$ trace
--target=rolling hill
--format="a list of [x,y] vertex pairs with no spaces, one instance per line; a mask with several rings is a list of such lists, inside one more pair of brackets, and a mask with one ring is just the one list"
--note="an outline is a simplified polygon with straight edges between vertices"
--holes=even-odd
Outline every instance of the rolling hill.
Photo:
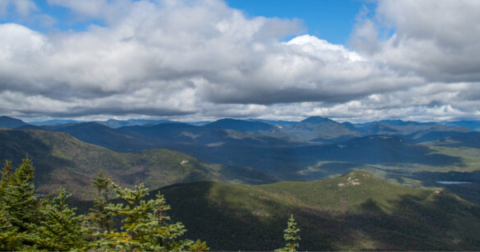
[[139,137],[133,137],[104,125],[94,122],[87,122],[85,123],[71,124],[56,126],[45,126],[40,129],[56,132],[61,132],[66,133],[84,142],[90,143],[108,148],[115,151],[129,152],[133,152],[141,150],[156,148],[155,141]]
[[80,198],[89,198],[93,192],[90,186],[91,181],[99,170],[103,170],[121,185],[128,186],[138,184],[142,182],[151,188],[158,188],[162,186],[183,182],[205,180],[220,181],[228,183],[269,183],[277,180],[252,169],[233,165],[219,165],[202,162],[190,156],[174,151],[162,149],[154,149],[131,153],[119,153],[97,146],[82,142],[64,133],[50,132],[35,130],[0,130],[0,157],[2,161],[11,160],[18,164],[27,153],[33,161],[36,168],[36,180],[37,187],[41,193],[55,192],[58,187],[62,186]]
[[[385,251],[402,250],[480,250],[480,238],[477,234],[480,230],[480,207],[443,191],[404,188],[386,182],[367,173],[356,171],[342,176],[327,180],[308,182],[282,182],[261,186],[229,185],[212,182],[197,182],[173,185],[160,189],[173,209],[169,212],[174,221],[182,221],[188,229],[187,238],[199,238],[206,241],[213,251],[224,250],[270,251],[284,245],[283,234],[288,216],[293,214],[301,231],[300,250],[320,251],[325,250],[381,250]],[[150,195],[156,195],[155,190]]]

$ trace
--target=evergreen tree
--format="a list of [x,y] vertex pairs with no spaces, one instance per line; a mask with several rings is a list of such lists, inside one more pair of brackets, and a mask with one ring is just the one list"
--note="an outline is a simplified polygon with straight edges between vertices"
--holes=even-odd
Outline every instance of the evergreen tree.
[[33,173],[34,169],[30,161],[27,156],[23,161],[21,166],[14,170],[10,162],[7,160],[1,172],[2,177],[0,183],[0,202],[1,206],[0,213],[0,249],[5,250],[16,250],[34,248],[32,240],[36,236],[31,233],[32,227],[38,223],[38,202],[35,196],[36,191],[33,185]]
[[189,247],[189,251],[195,252],[210,251],[210,248],[208,248],[206,242],[202,242],[201,240],[197,240],[196,242]]
[[51,251],[84,250],[88,248],[88,243],[86,240],[87,229],[82,225],[83,215],[76,215],[75,208],[69,208],[67,202],[71,195],[66,193],[65,189],[61,188],[58,191],[58,196],[54,197],[53,200],[47,200],[43,202],[41,209],[42,217],[41,215],[42,222],[35,228],[36,238],[35,242],[40,249],[45,249]]
[[[192,245],[193,242],[189,240],[176,240],[187,231],[182,223],[170,223],[170,217],[164,213],[171,208],[166,203],[165,198],[159,193],[154,200],[142,200],[148,196],[148,189],[141,184],[133,189],[122,188],[112,182],[111,185],[119,197],[125,204],[110,204],[107,208],[114,216],[118,216],[123,218],[122,222],[124,223],[122,229],[126,232],[111,232],[102,243],[103,248],[112,248],[124,250],[172,251],[170,250],[178,251],[182,250],[186,247]],[[209,249],[205,245],[202,249]]]
[[30,159],[26,157],[20,166],[13,173],[11,172],[12,168],[9,162],[7,162],[4,171],[7,175],[4,181],[2,176],[2,203],[5,207],[5,211],[8,212],[10,222],[13,226],[18,227],[19,232],[29,231],[31,225],[38,223],[38,210],[39,202],[35,196],[36,192],[33,182],[34,170]]
[[285,247],[283,248],[278,249],[275,251],[288,252],[292,252],[297,250],[295,249],[299,247],[299,242],[301,239],[298,233],[301,230],[297,228],[297,225],[292,214],[289,219],[287,226],[287,229],[284,230],[284,238],[286,242],[287,242]]
[[113,229],[113,221],[112,216],[110,212],[107,208],[110,195],[110,184],[112,183],[109,176],[103,176],[102,171],[99,171],[96,178],[92,180],[92,184],[97,190],[97,194],[94,199],[94,207],[90,211],[89,215],[88,220],[91,224],[90,228],[98,233],[97,236],[102,234],[106,232],[111,232]]
[[10,161],[6,161],[5,164],[0,173],[1,177],[0,184],[0,199],[3,199],[5,189],[10,182],[11,181],[13,168]]
[[22,234],[18,233],[18,228],[13,226],[10,221],[8,214],[5,209],[5,206],[1,206],[0,211],[0,251],[11,251],[18,250],[22,241]]
[[5,200],[5,190],[10,183],[12,179],[12,173],[13,169],[10,161],[6,161],[4,167],[0,173],[1,177],[0,184],[0,204],[1,202],[0,211],[0,250],[3,251],[12,250],[16,250],[19,246],[21,242],[22,238],[18,231],[18,227],[12,226],[10,216],[6,210],[7,206]]
[[[14,170],[10,162],[6,163],[1,173],[0,188],[0,250],[22,250],[75,251],[92,249],[99,250],[160,251],[179,251],[187,248],[191,251],[209,251],[206,243],[199,240],[195,243],[189,240],[181,240],[177,239],[187,231],[181,222],[171,223],[165,212],[170,209],[160,192],[155,199],[145,200],[148,195],[148,189],[142,184],[132,189],[122,188],[112,182],[108,176],[104,177],[101,171],[93,181],[93,185],[97,190],[97,196],[88,218],[75,213],[76,208],[69,208],[67,201],[71,196],[62,188],[58,190],[58,195],[52,199],[48,196],[43,198],[36,197],[36,192],[33,182],[34,169],[28,157],[23,160],[21,166]],[[113,188],[119,199],[124,202],[116,205],[109,203],[109,188]],[[113,220],[115,216],[122,219],[123,225],[121,232],[114,229]]]
[[48,198],[41,198],[37,197],[35,187],[33,183],[34,173],[34,169],[30,160],[27,156],[20,165],[14,172],[10,162],[7,162],[2,172],[2,178],[0,182],[0,201],[1,205],[0,214],[0,249],[3,250],[68,250],[73,249],[80,250],[85,248],[82,244],[85,229],[80,226],[81,216],[76,216],[74,209],[69,209],[66,202],[71,195],[67,195],[63,189],[59,190],[59,196],[54,198],[53,201]]

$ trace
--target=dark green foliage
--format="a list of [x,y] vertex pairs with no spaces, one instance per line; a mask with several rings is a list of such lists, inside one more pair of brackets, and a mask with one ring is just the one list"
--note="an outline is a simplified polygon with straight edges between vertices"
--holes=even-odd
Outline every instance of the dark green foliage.
[[38,222],[38,216],[39,204],[38,200],[35,196],[36,192],[33,182],[34,169],[30,161],[27,156],[23,161],[20,167],[19,167],[12,173],[11,163],[7,162],[2,173],[5,173],[5,181],[2,179],[1,201],[8,215],[9,220],[13,226],[18,227],[20,233],[29,230],[30,230],[30,225]]
[[196,242],[189,247],[189,251],[194,252],[210,251],[210,250],[207,245],[206,242],[202,242],[201,240],[197,240]]
[[45,249],[51,251],[84,250],[88,249],[88,242],[86,239],[89,232],[88,228],[83,225],[83,221],[84,217],[81,215],[77,216],[75,212],[76,208],[69,208],[67,201],[72,195],[66,193],[65,189],[61,188],[58,191],[58,195],[51,200],[46,200],[42,202],[41,213],[41,224],[34,226],[30,232],[34,231],[35,237],[34,241],[39,248]]
[[121,229],[125,232],[112,232],[106,236],[110,241],[107,247],[112,249],[129,250],[168,251],[172,250],[179,251],[192,244],[191,240],[175,240],[184,234],[186,230],[182,223],[169,223],[170,218],[164,213],[171,208],[166,203],[165,198],[159,192],[155,198],[147,201],[143,200],[148,194],[148,189],[142,184],[133,189],[122,188],[112,182],[112,186],[124,204],[110,204],[107,208],[111,214],[122,218],[123,225]]
[[3,251],[9,251],[14,250],[19,247],[20,244],[23,239],[23,234],[18,233],[18,227],[16,227],[11,224],[8,212],[5,211],[5,206],[1,206],[0,211],[0,250]]
[[12,172],[13,168],[11,163],[10,161],[6,161],[4,166],[0,172],[0,178],[1,176],[0,185],[0,198],[4,199],[3,198],[5,193],[5,189],[8,185],[12,179]]
[[[97,196],[94,203],[94,207],[87,217],[77,215],[74,208],[70,208],[67,202],[71,195],[66,193],[65,189],[61,188],[57,191],[57,197],[38,197],[33,182],[34,169],[29,159],[25,158],[20,166],[14,172],[11,165],[8,161],[2,171],[2,178],[0,182],[0,250],[13,250],[76,251],[82,251],[92,249],[98,251],[123,250],[136,251],[180,251],[186,248],[192,251],[209,251],[205,242],[198,241],[194,243],[190,240],[182,240],[178,239],[187,231],[181,222],[171,223],[170,218],[165,213],[169,208],[162,194],[158,193],[155,199],[145,200],[148,195],[148,189],[142,184],[132,189],[122,188],[111,181],[100,172],[92,184],[97,190]],[[113,188],[122,203],[116,204],[109,203],[109,188]],[[113,217],[118,217],[123,223],[121,230],[114,229]]]
[[2,249],[11,250],[67,250],[71,249],[80,250],[86,248],[86,242],[83,238],[87,230],[81,226],[82,216],[77,216],[74,209],[70,209],[66,202],[70,196],[66,194],[65,189],[59,189],[58,196],[51,199],[47,197],[42,199],[36,195],[36,190],[33,183],[34,171],[31,160],[27,157],[23,161],[21,165],[13,171],[12,165],[8,161],[2,171],[2,177],[0,191],[0,202],[2,205],[0,221]]
[[292,214],[289,219],[287,225],[287,229],[285,229],[284,234],[284,238],[286,242],[286,246],[284,248],[278,249],[275,251],[284,252],[295,252],[299,246],[299,242],[301,239],[298,233],[300,230],[297,226],[297,225]]
[[110,187],[111,181],[108,176],[104,177],[102,171],[99,171],[95,180],[92,181],[92,186],[97,189],[97,194],[94,200],[94,208],[90,209],[90,213],[87,219],[91,224],[90,228],[100,233],[110,232],[113,228],[113,220],[107,207],[110,196]]
[[9,250],[28,249],[32,243],[37,237],[32,231],[40,222],[41,216],[40,203],[35,196],[36,191],[33,185],[33,175],[34,169],[30,160],[26,157],[20,166],[14,170],[10,162],[6,162],[1,173],[2,177],[0,184],[0,202],[1,206],[0,215],[0,228],[2,232],[0,235],[1,245],[0,249]]

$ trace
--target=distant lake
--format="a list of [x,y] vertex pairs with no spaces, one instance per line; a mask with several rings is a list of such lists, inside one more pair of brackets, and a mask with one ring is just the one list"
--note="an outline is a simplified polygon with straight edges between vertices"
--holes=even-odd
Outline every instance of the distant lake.
[[436,183],[442,184],[446,184],[450,185],[455,184],[471,184],[471,182],[461,181],[436,181]]

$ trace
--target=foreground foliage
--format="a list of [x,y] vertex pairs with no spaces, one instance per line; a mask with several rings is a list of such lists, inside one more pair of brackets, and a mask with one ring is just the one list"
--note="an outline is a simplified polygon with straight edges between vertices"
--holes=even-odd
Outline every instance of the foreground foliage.
[[[1,174],[2,178],[0,182],[0,250],[43,250],[47,251],[92,250],[106,251],[111,250],[148,251],[168,251],[172,250],[209,251],[206,243],[199,240],[195,243],[190,240],[179,238],[187,231],[182,223],[171,223],[170,218],[165,212],[170,209],[162,194],[158,193],[155,199],[145,200],[148,195],[148,189],[142,184],[132,189],[120,187],[99,173],[92,185],[98,190],[94,205],[87,216],[76,214],[76,208],[70,208],[67,202],[71,196],[62,188],[58,189],[57,196],[53,197],[38,195],[33,183],[34,170],[31,160],[25,158],[20,166],[14,170],[10,162],[6,162]],[[117,204],[109,203],[111,188],[122,202]],[[120,228],[116,228],[116,222],[123,223]]]

